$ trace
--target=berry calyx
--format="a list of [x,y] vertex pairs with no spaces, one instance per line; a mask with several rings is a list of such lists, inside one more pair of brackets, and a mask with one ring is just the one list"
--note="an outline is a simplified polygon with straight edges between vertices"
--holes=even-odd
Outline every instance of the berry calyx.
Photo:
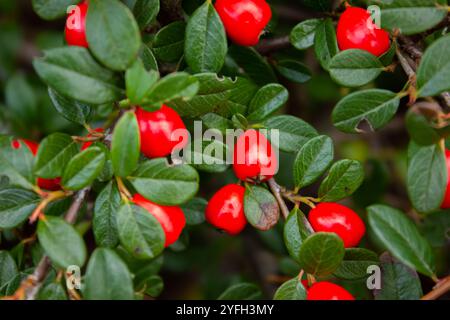
[[65,36],[67,44],[71,46],[79,46],[83,47],[88,48],[88,44],[86,36],[86,17],[88,9],[88,1],[83,1],[83,2],[73,7],[67,18],[66,22],[65,31]]
[[186,139],[188,132],[181,118],[175,110],[165,105],[163,105],[158,111],[150,112],[138,107],[135,112],[139,127],[141,143],[141,151],[146,157],[153,158],[164,157],[169,155],[176,149],[181,149],[186,146],[188,139]]
[[234,160],[233,167],[235,174],[239,179],[244,181],[249,180],[257,180],[261,182],[266,181],[273,177],[278,172],[278,162],[276,153],[275,153],[271,144],[262,133],[251,128],[238,138],[234,150]]
[[272,16],[271,8],[266,2],[265,0],[216,0],[215,7],[223,23],[227,34],[232,41],[239,45],[246,46],[253,46],[257,44],[264,29],[270,21]]
[[165,235],[165,248],[176,242],[179,238],[186,224],[186,220],[183,212],[180,207],[174,206],[165,206],[159,205],[145,198],[139,194],[135,194],[132,199],[132,202],[146,210],[156,218],[161,225],[164,231]]
[[330,282],[323,281],[321,282],[317,282],[312,285],[307,291],[307,300],[355,300],[355,298],[346,290],[340,286]]
[[[39,188],[50,191],[56,191],[61,189],[61,178],[59,177],[52,179],[46,179],[38,177],[37,180],[37,184]],[[32,141],[24,139],[21,139],[27,146],[34,156],[36,156],[38,151],[39,145],[36,143]],[[20,143],[19,146],[20,148]]]
[[226,232],[231,235],[237,235],[244,229],[247,223],[244,211],[244,202],[245,188],[236,184],[229,184],[220,189],[210,200],[206,208],[206,220],[213,226]]
[[[81,151],[83,151],[90,147],[93,143],[93,141],[88,141],[84,143],[83,143],[81,147]],[[99,133],[103,133],[104,131],[104,129],[102,128],[97,128],[92,131]],[[91,133],[87,135],[88,138],[93,137],[93,133],[92,135]]]
[[441,208],[444,209],[449,209],[450,207],[450,150],[446,149],[445,152],[446,162],[448,179],[447,181],[447,185],[445,193],[443,203],[442,201]]
[[343,241],[345,247],[348,248],[357,246],[364,235],[366,230],[365,225],[361,218],[354,211],[347,207],[336,203],[321,203],[309,212],[309,220],[313,228],[317,232],[332,232],[337,234]]
[[340,17],[337,27],[337,40],[340,50],[357,49],[365,50],[376,56],[380,56],[386,52],[389,49],[390,45],[389,33],[377,26],[372,20],[372,18],[369,12],[361,8],[355,7],[348,7]]

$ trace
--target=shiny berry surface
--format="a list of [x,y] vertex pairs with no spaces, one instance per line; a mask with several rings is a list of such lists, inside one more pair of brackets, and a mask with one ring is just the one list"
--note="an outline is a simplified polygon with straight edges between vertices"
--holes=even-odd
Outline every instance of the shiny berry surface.
[[248,180],[252,180],[266,181],[273,177],[278,172],[278,161],[277,156],[270,142],[266,138],[266,137],[257,130],[252,129],[247,131],[237,139],[234,151],[234,158],[233,169],[236,175],[239,179],[244,181]]
[[271,8],[270,7],[265,0],[216,0],[215,7],[224,25],[227,34],[232,41],[239,45],[246,46],[253,46],[257,44],[264,29],[270,21],[272,16]]
[[316,282],[308,289],[307,294],[307,300],[355,300],[355,298],[346,290],[340,286],[330,282],[323,281],[321,282]]
[[450,207],[450,150],[447,150],[446,148],[445,152],[447,171],[447,185],[445,193],[443,203],[442,201],[441,208],[444,209],[449,209]]
[[132,199],[135,204],[145,209],[150,213],[158,220],[162,227],[164,231],[165,235],[165,247],[166,247],[176,242],[179,238],[186,224],[185,216],[181,208],[174,206],[164,206],[156,204],[148,200],[139,194],[135,194]]
[[87,1],[83,1],[83,2],[75,6],[69,14],[66,21],[65,32],[65,36],[67,44],[71,46],[79,46],[88,48],[88,44],[86,36],[86,17],[88,9],[88,5]]
[[175,147],[178,149],[182,149],[187,144],[188,140],[183,138],[174,132],[183,133],[186,137],[188,133],[184,124],[181,118],[175,110],[165,105],[164,105],[158,110],[153,112],[149,112],[141,108],[137,108],[136,115],[139,127],[141,142],[141,152],[148,157],[151,158],[165,157],[171,154]]
[[321,203],[309,212],[309,220],[313,228],[317,232],[334,232],[342,239],[346,248],[354,247],[358,245],[366,230],[364,222],[362,220],[354,211],[347,207],[336,203]]
[[340,50],[355,49],[359,49],[367,51],[376,56],[380,56],[389,50],[390,44],[389,33],[377,26],[372,20],[370,13],[362,8],[354,7],[348,7],[340,17],[337,27],[337,39]]
[[211,199],[208,204],[206,210],[206,220],[215,227],[226,232],[231,235],[239,234],[246,226],[247,222],[244,212],[244,204],[243,204],[245,192],[245,188],[235,184],[229,184],[220,189]]

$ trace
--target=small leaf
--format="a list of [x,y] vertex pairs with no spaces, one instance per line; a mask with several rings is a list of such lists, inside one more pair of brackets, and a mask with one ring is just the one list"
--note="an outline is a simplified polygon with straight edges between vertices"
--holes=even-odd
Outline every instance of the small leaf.
[[298,261],[299,252],[302,245],[304,241],[307,237],[311,235],[311,232],[306,228],[305,224],[306,218],[304,214],[298,209],[293,209],[286,220],[283,231],[284,241],[285,244],[290,256],[295,260]]
[[228,145],[216,139],[209,141],[206,139],[196,139],[186,146],[183,150],[183,160],[191,165],[197,170],[212,173],[224,172],[229,166],[226,161],[231,155]]
[[33,10],[42,18],[46,20],[53,20],[64,16],[66,13],[69,6],[74,5],[80,2],[80,0],[32,0]]
[[296,25],[292,30],[290,34],[290,42],[296,49],[300,50],[304,50],[314,45],[315,34],[317,26],[321,23],[321,19],[310,19],[302,22]]
[[289,94],[286,88],[281,85],[277,84],[269,84],[259,89],[255,95],[250,103],[248,111],[249,114],[247,118],[250,121],[261,121],[263,120],[281,108],[288,100]]
[[306,65],[297,61],[293,60],[281,60],[276,64],[276,68],[279,73],[287,79],[293,82],[297,83],[302,84],[310,80],[312,76],[311,72]]
[[139,206],[124,204],[117,213],[117,222],[119,238],[121,243],[128,252],[138,259],[151,259],[159,255],[164,250],[165,235],[161,225],[152,214]]
[[301,188],[309,185],[313,183],[326,171],[333,161],[334,153],[333,141],[328,136],[318,136],[310,140],[302,147],[298,153],[294,163],[294,179],[296,187]]
[[186,23],[183,21],[176,21],[164,27],[159,30],[154,39],[152,43],[152,47],[154,52],[158,59],[164,62],[178,62],[184,54],[185,39]]
[[135,2],[133,9],[133,13],[140,28],[140,29],[144,29],[153,22],[156,18],[159,12],[160,8],[160,0],[140,0]]
[[50,283],[39,290],[38,296],[38,300],[68,300],[67,295],[63,287],[60,283]]
[[155,71],[159,71],[158,64],[158,63],[154,54],[150,48],[147,45],[143,44],[142,45],[139,53],[139,57],[142,61],[147,71],[153,70]]
[[319,277],[323,277],[332,274],[339,266],[344,256],[344,246],[342,241],[335,233],[328,233],[320,232],[312,235],[306,239],[300,248],[299,255],[299,262],[304,271]]
[[315,52],[318,59],[322,67],[328,71],[331,60],[339,51],[337,43],[335,27],[334,28],[333,21],[329,18],[317,25],[316,29],[314,42]]
[[185,215],[187,225],[198,225],[204,222],[205,220],[205,210],[208,203],[209,202],[202,198],[194,198],[182,206],[181,207]]
[[59,217],[46,216],[45,218],[39,221],[37,229],[37,234],[40,244],[53,263],[57,265],[60,268],[66,268],[72,265],[82,267],[86,259],[86,247],[84,241],[76,230],[69,224]]
[[247,185],[244,200],[244,211],[247,219],[250,224],[257,229],[265,231],[271,229],[278,221],[280,217],[280,210],[276,200],[272,194],[267,189],[260,187]]
[[111,153],[113,169],[116,175],[121,177],[125,177],[132,173],[137,166],[140,154],[140,139],[138,123],[135,114],[130,111],[123,115],[115,127],[112,140]]
[[5,86],[5,99],[7,107],[11,111],[12,115],[20,121],[22,121],[26,124],[34,124],[35,119],[38,115],[38,103],[36,95],[31,86],[25,77],[22,73],[16,73],[10,78],[8,80]]
[[337,270],[333,274],[337,277],[342,279],[353,280],[367,278],[370,274],[367,273],[368,267],[375,266],[379,264],[379,260],[377,254],[369,250],[362,248],[346,248],[344,258]]
[[126,90],[127,96],[131,103],[137,105],[141,103],[143,99],[149,92],[159,78],[159,73],[153,70],[149,71],[146,70],[143,63],[140,59],[137,59],[132,65],[126,72],[125,76],[126,82]]
[[189,66],[195,73],[206,72],[219,72],[225,62],[225,58],[227,51],[227,40],[223,24],[213,5],[210,1],[205,1],[205,3],[196,10],[189,19],[186,29],[185,56],[187,62]]
[[68,120],[82,125],[86,124],[89,120],[92,112],[91,106],[84,104],[69,98],[63,96],[53,89],[49,88],[48,90],[50,98],[55,108],[62,116]]
[[437,114],[439,114],[441,108],[438,103],[427,102],[423,101],[424,102],[419,102],[409,108],[405,118],[405,124],[410,136],[415,143],[425,146],[438,143],[442,138],[440,134],[441,130],[447,131],[445,127],[439,129],[435,127],[434,119]]
[[301,282],[297,277],[294,278],[284,283],[279,287],[275,293],[274,298],[274,300],[306,300],[306,297],[307,293],[305,288]]
[[258,286],[250,283],[239,283],[231,286],[222,293],[218,298],[218,300],[257,300],[262,297],[262,293]]
[[[10,287],[14,284],[14,280],[18,277],[19,273],[17,266],[13,258],[9,252],[1,250],[0,253],[0,297],[9,294],[11,290]],[[15,292],[13,291],[11,294]]]
[[27,219],[31,214],[36,207],[39,201],[37,195],[32,192],[26,190],[18,189],[5,189],[0,191],[0,229],[8,229],[15,228]]
[[145,293],[150,296],[154,298],[159,296],[163,290],[164,288],[164,284],[163,280],[160,276],[156,275],[154,275],[147,279],[145,285],[146,285],[146,289]]
[[340,200],[347,197],[355,192],[363,182],[364,176],[364,171],[360,162],[353,160],[344,159],[337,162],[332,166],[328,175],[321,184],[319,188],[319,196],[322,202],[332,202]]
[[368,214],[368,220],[369,226],[376,237],[393,255],[408,266],[427,276],[433,276],[435,272],[435,264],[432,250],[426,240],[421,236],[416,227],[401,211],[384,205],[373,205],[367,208]]
[[168,165],[167,160],[163,158],[142,162],[137,169],[128,179],[137,191],[146,198],[158,204],[172,206],[180,205],[187,202],[197,193],[199,186],[199,177],[197,171],[188,165],[182,165],[172,166]]

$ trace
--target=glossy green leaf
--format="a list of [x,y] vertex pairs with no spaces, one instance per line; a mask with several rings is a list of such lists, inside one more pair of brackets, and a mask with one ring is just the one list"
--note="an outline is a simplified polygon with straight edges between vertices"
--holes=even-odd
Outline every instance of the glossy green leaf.
[[287,101],[289,96],[289,92],[284,86],[277,84],[268,84],[257,91],[257,92],[250,103],[248,110],[248,115],[247,119],[250,121],[261,121],[263,120],[281,108]]
[[285,244],[290,256],[295,260],[298,261],[299,252],[302,244],[307,237],[311,235],[311,231],[307,227],[305,223],[306,219],[305,215],[298,209],[293,209],[286,220],[284,226],[283,235]]
[[183,205],[181,207],[185,215],[187,225],[197,225],[203,223],[205,220],[205,213],[206,207],[208,203],[205,199],[196,197],[196,198],[191,199],[190,201]]
[[256,186],[247,185],[244,200],[244,211],[248,222],[254,227],[259,230],[263,230],[263,231],[271,229],[278,221],[280,217],[280,210],[277,202],[271,192],[264,188]]
[[32,0],[33,10],[42,18],[46,20],[53,20],[65,16],[68,10],[69,6],[74,5],[80,2],[80,0]]
[[147,71],[153,70],[155,71],[159,71],[158,63],[155,56],[153,52],[147,45],[143,44],[142,45],[139,53],[139,57],[142,61]]
[[225,160],[230,158],[231,154],[227,144],[223,143],[217,139],[210,141],[207,139],[196,139],[186,146],[183,150],[183,157],[184,163],[188,163],[197,170],[212,173],[216,173],[223,172],[228,169],[229,165]]
[[[427,146],[438,143],[442,138],[440,131],[435,124],[434,118],[440,111],[440,107],[438,103],[424,102],[420,102],[411,107],[410,107],[405,117],[405,125],[412,140],[419,145]],[[445,127],[440,129],[445,131]]]
[[154,22],[159,12],[160,8],[160,0],[140,0],[135,3],[133,9],[133,13],[136,20],[140,28],[140,29],[144,29],[153,22]]
[[202,119],[204,125],[209,129],[217,130],[223,134],[226,134],[226,130],[229,129],[233,128],[233,124],[232,121],[215,113],[208,113],[202,116],[201,117],[201,121]]
[[310,19],[301,22],[295,26],[292,30],[290,34],[290,42],[296,49],[300,50],[304,50],[314,45],[315,34],[317,26],[321,23],[321,19]]
[[294,278],[284,283],[279,287],[275,293],[274,298],[274,300],[306,300],[306,297],[307,293],[305,288],[301,282],[297,277]]
[[15,228],[27,219],[31,214],[36,207],[39,202],[37,195],[32,192],[26,190],[18,189],[4,189],[0,191],[0,229],[8,229]]
[[339,51],[337,43],[335,27],[334,28],[333,22],[329,17],[316,26],[314,42],[314,46],[316,55],[322,67],[328,71],[331,60]]
[[53,89],[49,88],[48,90],[50,98],[55,108],[62,116],[68,120],[82,125],[86,124],[89,120],[92,113],[92,108],[88,105],[63,96]]
[[256,300],[261,298],[262,294],[261,289],[257,286],[253,284],[249,283],[240,283],[231,286],[224,291],[218,298],[218,300]]
[[337,277],[342,279],[353,280],[359,279],[366,278],[370,275],[367,271],[370,266],[375,266],[379,265],[379,260],[377,254],[369,250],[362,248],[346,248],[344,258],[337,270],[333,274]]
[[126,85],[126,93],[128,98],[132,104],[138,105],[142,103],[144,98],[150,91],[150,90],[155,84],[159,78],[159,73],[153,70],[147,71],[143,63],[140,59],[137,59],[132,65],[125,73]]
[[0,294],[1,296],[9,294],[15,293],[9,291],[13,291],[9,288],[14,285],[14,280],[18,277],[19,273],[17,266],[13,258],[9,252],[1,250],[0,253]]
[[182,21],[176,21],[162,28],[156,34],[154,39],[152,43],[152,47],[155,54],[159,60],[166,62],[178,62],[184,54],[185,39],[186,23]]
[[302,84],[310,80],[312,76],[311,72],[306,65],[302,63],[295,60],[281,60],[275,66],[277,70],[282,76],[291,81],[297,83]]

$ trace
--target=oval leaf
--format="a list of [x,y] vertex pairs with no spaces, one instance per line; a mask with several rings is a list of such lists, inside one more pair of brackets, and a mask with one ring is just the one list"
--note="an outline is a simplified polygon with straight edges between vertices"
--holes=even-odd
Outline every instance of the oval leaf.
[[27,219],[31,214],[36,207],[39,202],[37,195],[32,192],[26,190],[18,189],[5,189],[0,191],[0,229],[8,229],[15,228]]
[[286,220],[283,231],[284,242],[289,253],[292,258],[298,261],[299,252],[302,244],[307,237],[311,235],[311,233],[305,225],[306,219],[305,215],[298,209],[293,209]]
[[267,189],[260,187],[247,185],[244,200],[244,212],[249,223],[254,227],[260,230],[269,230],[277,223],[280,217],[280,210],[276,200],[272,194]]
[[250,283],[241,283],[231,286],[222,293],[218,298],[218,300],[256,300],[262,298],[262,293],[258,286]]
[[307,293],[305,288],[301,282],[297,277],[294,278],[284,283],[279,287],[275,293],[274,298],[274,300],[306,300],[306,297]]
[[345,253],[344,258],[337,270],[333,274],[337,277],[342,279],[353,280],[366,278],[371,274],[367,272],[370,266],[375,266],[379,265],[379,260],[377,254],[369,250],[362,248],[349,248],[345,249]]
[[312,46],[313,46],[314,42],[315,34],[317,26],[321,23],[321,19],[310,19],[300,23],[293,28],[290,34],[290,42],[296,49],[300,50],[304,50]]
[[32,0],[33,10],[42,18],[46,20],[53,20],[64,16],[67,11],[69,6],[74,5],[80,2],[80,0]]
[[155,54],[158,59],[165,62],[178,62],[184,54],[185,39],[186,23],[183,21],[176,21],[164,27],[156,34],[154,39],[152,43],[152,47]]
[[335,27],[334,28],[333,21],[329,18],[317,25],[315,33],[314,46],[316,55],[322,67],[328,71],[331,60],[339,51],[337,43]]
[[92,110],[90,106],[65,97],[63,96],[53,89],[49,88],[49,95],[53,104],[55,108],[62,116],[68,120],[82,125],[86,124],[89,120],[91,115]]
[[276,66],[277,71],[283,76],[290,81],[302,84],[310,80],[312,76],[311,72],[306,65],[297,61],[293,60],[282,60],[277,63]]
[[284,86],[277,84],[270,84],[265,86],[258,90],[258,91],[250,103],[248,111],[249,114],[247,118],[250,121],[259,121],[263,120],[275,112],[283,106],[287,102],[289,95],[288,91]]

